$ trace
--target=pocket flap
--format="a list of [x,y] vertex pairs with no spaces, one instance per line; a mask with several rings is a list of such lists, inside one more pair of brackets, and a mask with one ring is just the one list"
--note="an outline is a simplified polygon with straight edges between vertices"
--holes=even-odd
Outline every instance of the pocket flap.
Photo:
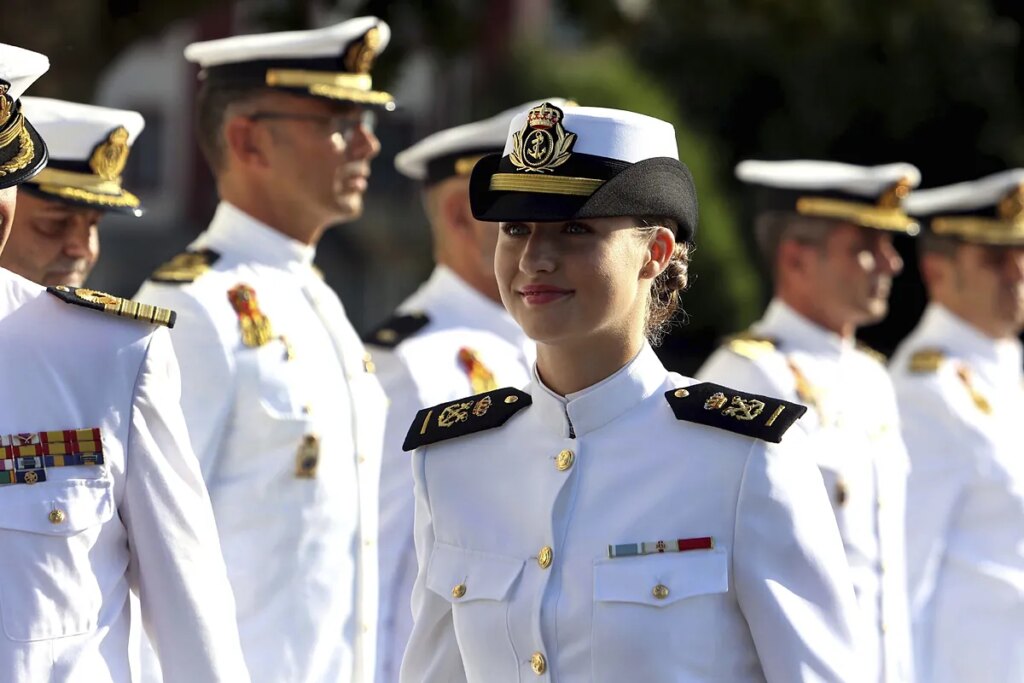
[[521,572],[525,560],[466,549],[435,541],[428,566],[426,580],[427,587],[450,602],[457,603],[478,600],[504,601]]
[[715,550],[657,554],[598,560],[594,567],[594,600],[600,602],[623,602],[644,604],[656,607],[663,607],[685,598],[706,594],[728,592],[728,551],[722,547]]
[[33,485],[21,484],[6,487],[3,493],[4,511],[0,518],[0,529],[4,529],[56,536],[69,536],[107,521],[112,517],[114,508],[112,482],[106,478],[85,480],[48,481]]

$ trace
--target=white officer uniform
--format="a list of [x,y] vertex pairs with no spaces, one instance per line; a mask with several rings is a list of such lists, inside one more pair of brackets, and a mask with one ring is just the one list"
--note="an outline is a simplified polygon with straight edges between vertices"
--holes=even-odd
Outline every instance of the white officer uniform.
[[[145,297],[178,310],[180,323],[171,336],[182,367],[184,411],[212,500],[228,572],[236,596],[239,631],[248,666],[256,680],[301,683],[372,681],[376,655],[378,490],[386,401],[369,358],[339,299],[313,269],[314,248],[298,242],[222,200],[210,224],[185,253],[156,271],[140,290]],[[387,42],[387,26],[374,18],[363,18],[315,31],[240,37],[189,46],[185,54],[203,65],[210,85],[256,72],[267,78],[334,98],[384,102],[384,93],[369,92],[370,75],[337,73],[352,55],[381,51]],[[297,80],[288,58],[302,58],[306,75]],[[336,86],[351,79],[365,90]]]
[[[918,666],[921,680],[926,683],[974,682],[1015,683],[1024,680],[1024,469],[1018,431],[1024,404],[1021,344],[1016,340],[994,340],[934,302],[895,354],[890,365],[901,412],[902,428],[912,463],[908,492],[907,532],[908,564]],[[925,214],[966,214],[953,220],[951,236],[985,244],[1024,244],[1024,234],[1017,220],[996,221],[994,207],[1024,180],[1021,170],[969,183],[915,193],[907,208]],[[965,218],[981,224],[979,207],[990,212],[983,231],[971,233]]]
[[[505,388],[420,410],[402,447],[412,449],[416,504],[415,537],[419,568],[412,599],[415,623],[402,668],[402,683],[546,681],[604,683],[627,681],[862,681],[854,650],[853,593],[839,537],[816,471],[796,440],[773,446],[805,409],[795,405],[669,374],[646,343],[636,357],[609,378],[564,398],[547,389],[535,373],[526,389]],[[564,110],[545,104],[514,117],[504,155],[483,157],[470,178],[472,207],[476,219],[488,221],[544,216],[544,220],[641,215],[665,216],[676,222],[680,241],[692,240],[697,214],[692,178],[677,158],[670,124],[629,112],[585,107]]]
[[[129,589],[138,592],[147,629],[159,651],[166,682],[248,681],[233,615],[234,607],[209,502],[178,405],[179,375],[166,331],[144,322],[121,319],[87,308],[103,309],[147,321],[172,323],[174,314],[88,290],[46,290],[0,268],[0,349],[6,390],[0,396],[0,679],[6,683],[66,682],[125,683],[131,680],[128,661]],[[3,108],[13,115],[0,118],[0,136],[23,125],[14,97],[49,65],[43,56],[0,44],[0,79],[13,84]],[[24,180],[46,160],[45,148],[37,135],[26,127],[12,150],[0,148],[1,187]]]
[[[472,287],[448,267],[439,264],[426,282],[398,307],[396,315],[364,338],[372,352],[378,375],[390,402],[381,477],[380,504],[380,625],[378,639],[377,683],[394,683],[398,678],[402,656],[412,628],[412,614],[409,602],[417,569],[413,541],[413,486],[409,457],[400,450],[408,425],[421,407],[504,386],[524,386],[529,380],[529,370],[535,355],[534,346],[503,307]],[[484,154],[501,152],[512,115],[538,103],[530,102],[487,119],[439,131],[396,155],[395,166],[403,175],[429,184],[454,177],[468,177],[474,163]],[[565,104],[563,99],[551,99],[554,104]]]
[[[724,383],[742,390],[774,395],[809,406],[809,412],[797,425],[808,434],[844,541],[864,626],[871,635],[865,638],[861,655],[873,675],[869,679],[894,683],[914,680],[907,596],[903,523],[908,458],[900,436],[895,397],[883,360],[876,354],[811,322],[778,298],[773,300],[761,320],[716,351],[696,375],[701,379]],[[917,185],[917,170],[902,164],[867,169],[803,161],[807,175],[785,175],[794,169],[784,162],[763,167],[740,164],[738,175],[749,182],[775,187],[780,183],[801,187],[810,180],[805,196],[856,187],[864,197],[880,195],[905,176]]]

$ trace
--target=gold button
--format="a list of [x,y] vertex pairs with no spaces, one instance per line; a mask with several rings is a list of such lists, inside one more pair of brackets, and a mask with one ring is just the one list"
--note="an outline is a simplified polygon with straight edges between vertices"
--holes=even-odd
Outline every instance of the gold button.
[[59,524],[63,523],[66,517],[63,511],[59,509],[54,509],[50,511],[48,517],[49,521],[54,524]]
[[34,471],[27,471],[24,476],[23,479],[25,483],[31,485],[37,483],[39,480],[37,473]]
[[663,600],[667,598],[670,592],[668,587],[662,584],[658,584],[652,589],[652,593],[653,597],[659,600]]
[[573,466],[575,459],[575,453],[571,450],[565,449],[559,453],[556,459],[556,468],[560,471],[565,471],[569,469]]
[[549,568],[553,559],[553,549],[549,546],[543,546],[539,552],[537,559],[538,565],[543,569]]
[[519,400],[518,397],[514,395],[510,395],[505,398],[504,401],[507,404],[511,404],[515,403]]
[[674,392],[674,396],[677,398],[684,398],[689,396],[689,391],[685,389],[679,389]]
[[541,652],[534,652],[531,658],[531,667],[534,673],[539,676],[545,673],[547,669],[546,659]]
[[451,592],[453,598],[459,599],[465,596],[466,592],[466,584],[460,583],[453,588]]

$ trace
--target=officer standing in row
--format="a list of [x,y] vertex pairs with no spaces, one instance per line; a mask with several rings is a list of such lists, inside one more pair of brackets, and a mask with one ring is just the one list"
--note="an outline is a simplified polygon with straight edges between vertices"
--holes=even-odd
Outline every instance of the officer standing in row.
[[215,177],[221,201],[207,230],[181,255],[156,271],[142,288],[141,296],[179,311],[180,323],[171,336],[184,375],[182,405],[209,490],[238,609],[239,631],[249,668],[256,680],[301,683],[371,681],[376,656],[378,484],[386,401],[365,351],[338,298],[313,267],[316,244],[326,229],[359,217],[372,161],[381,147],[371,128],[371,108],[393,108],[391,95],[373,89],[371,65],[390,40],[388,25],[371,16],[316,30],[241,36],[192,44],[185,49],[186,58],[202,67],[198,102],[198,139]]
[[758,212],[756,218],[757,239],[774,278],[774,297],[762,319],[714,353],[697,375],[704,380],[728,383],[747,391],[781,396],[811,408],[797,426],[812,436],[814,451],[846,549],[866,633],[863,654],[870,681],[902,683],[913,679],[905,569],[903,525],[907,456],[899,434],[895,397],[883,360],[877,354],[859,347],[854,337],[857,327],[882,320],[886,313],[892,279],[903,267],[892,243],[892,234],[916,232],[917,226],[900,208],[902,197],[921,180],[918,170],[907,164],[865,167],[818,161],[744,162],[737,167],[737,178],[755,187]]
[[99,224],[105,214],[111,211],[140,217],[143,211],[139,198],[124,188],[121,177],[132,145],[145,126],[143,117],[137,112],[43,98],[25,97],[22,101],[23,113],[32,121],[48,148],[50,156],[47,167],[34,178],[20,186],[18,207],[9,241],[0,258],[1,266],[43,286],[60,285],[78,287],[85,283],[100,254]]
[[[432,231],[436,266],[428,281],[398,307],[396,315],[368,335],[365,342],[372,347],[377,373],[390,401],[381,478],[380,538],[381,594],[378,683],[397,681],[401,658],[412,627],[410,596],[417,569],[413,548],[413,490],[408,456],[400,450],[409,423],[421,407],[504,386],[521,386],[529,382],[529,369],[534,357],[533,345],[501,304],[494,275],[494,248],[497,238],[496,226],[474,219],[469,201],[469,173],[483,155],[501,152],[512,116],[539,103],[533,102],[503,112],[491,118],[436,132],[395,156],[395,165],[404,176],[423,182],[423,203]],[[562,106],[565,100],[554,99],[550,102]]]
[[696,193],[690,172],[678,157],[673,125],[626,110],[544,104],[514,116],[503,153],[484,157],[474,168],[469,189],[475,218],[499,223],[494,267],[502,302],[538,347],[530,385],[481,393],[421,410],[409,427],[404,448],[413,450],[416,548],[420,566],[412,598],[415,622],[400,677],[406,683],[506,683],[526,681],[609,683],[644,681],[814,683],[863,681],[854,649],[854,596],[842,548],[817,471],[797,432],[783,436],[805,410],[802,406],[669,374],[651,347],[680,305],[697,219]]
[[1016,169],[974,181],[912,193],[906,202],[907,210],[922,217],[927,228],[919,240],[920,268],[930,300],[922,320],[899,348],[890,365],[901,412],[903,432],[912,463],[907,498],[907,555],[919,680],[929,683],[973,682],[1018,683],[1024,680],[1024,471],[1019,432],[1024,403],[1020,334],[1024,328],[1024,169]]
[[[5,389],[0,396],[0,678],[8,683],[71,681],[126,683],[131,680],[128,661],[129,589],[139,593],[144,623],[157,649],[166,682],[248,681],[233,614],[234,607],[209,502],[179,406],[179,374],[165,329],[174,323],[174,312],[90,290],[62,286],[44,288],[0,268],[0,351]],[[0,246],[9,235],[18,195],[16,186],[38,174],[48,160],[45,143],[25,116],[18,96],[49,67],[45,56],[0,43]]]

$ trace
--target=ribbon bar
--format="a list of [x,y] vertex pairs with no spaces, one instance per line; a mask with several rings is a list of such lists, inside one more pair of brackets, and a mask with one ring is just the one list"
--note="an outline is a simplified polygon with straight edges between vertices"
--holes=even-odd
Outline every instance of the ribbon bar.
[[645,555],[672,552],[683,552],[699,550],[710,550],[714,548],[714,537],[695,537],[697,538],[679,539],[671,541],[661,541],[608,545],[608,557],[610,558]]

